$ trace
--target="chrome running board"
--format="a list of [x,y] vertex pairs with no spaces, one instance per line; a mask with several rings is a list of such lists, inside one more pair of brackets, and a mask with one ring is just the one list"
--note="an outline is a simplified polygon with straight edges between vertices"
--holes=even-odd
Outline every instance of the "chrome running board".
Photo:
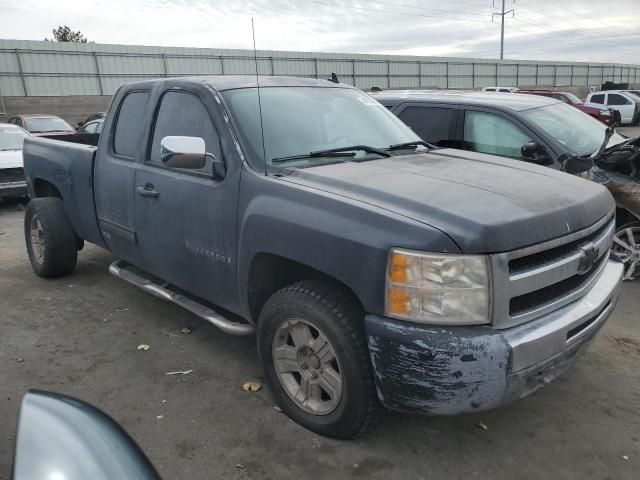
[[154,296],[174,303],[189,311],[204,320],[210,323],[224,332],[229,334],[242,336],[255,334],[255,326],[247,323],[242,323],[226,318],[211,308],[195,300],[180,293],[171,290],[171,286],[167,283],[159,284],[143,271],[132,265],[122,260],[116,260],[109,267],[109,273],[147,292]]

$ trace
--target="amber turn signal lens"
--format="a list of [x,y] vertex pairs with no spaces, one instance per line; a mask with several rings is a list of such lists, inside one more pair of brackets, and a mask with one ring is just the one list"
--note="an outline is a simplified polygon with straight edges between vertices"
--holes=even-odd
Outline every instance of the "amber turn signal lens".
[[402,316],[406,316],[409,311],[409,300],[410,300],[408,292],[404,289],[400,289],[390,288],[387,292],[388,297],[387,300],[387,311],[388,313]]
[[402,254],[394,253],[392,255],[389,269],[390,281],[397,283],[407,283],[407,274],[408,260],[406,256]]

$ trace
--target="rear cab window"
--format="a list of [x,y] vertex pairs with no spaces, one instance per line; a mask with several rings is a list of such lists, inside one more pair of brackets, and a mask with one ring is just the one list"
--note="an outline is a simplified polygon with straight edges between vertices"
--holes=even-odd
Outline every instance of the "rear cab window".
[[120,104],[114,130],[113,143],[113,150],[115,154],[130,159],[135,159],[143,143],[143,138],[145,123],[146,109],[149,98],[149,91],[133,91],[126,94]]
[[596,94],[592,96],[591,95],[590,102],[593,103],[599,104],[603,104],[605,103],[604,98],[605,100],[605,95],[603,94]]

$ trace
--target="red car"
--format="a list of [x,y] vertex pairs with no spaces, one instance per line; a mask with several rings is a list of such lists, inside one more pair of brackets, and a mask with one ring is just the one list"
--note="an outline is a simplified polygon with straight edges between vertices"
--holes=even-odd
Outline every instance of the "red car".
[[33,135],[38,136],[69,135],[73,135],[77,132],[71,125],[61,118],[53,115],[39,114],[27,114],[15,116],[9,119],[8,123],[17,125],[23,128]]
[[519,90],[518,93],[523,94],[529,94],[545,96],[560,100],[579,109],[608,126],[619,126],[621,121],[619,112],[607,106],[591,103],[586,103],[579,99],[575,94],[567,92],[562,92],[546,90]]

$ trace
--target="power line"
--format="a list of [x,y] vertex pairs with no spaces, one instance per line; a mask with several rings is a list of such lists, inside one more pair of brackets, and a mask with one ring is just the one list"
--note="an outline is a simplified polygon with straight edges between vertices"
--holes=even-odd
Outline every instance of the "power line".
[[[526,23],[547,31],[552,32],[556,34],[561,34],[564,36],[568,35],[581,39],[584,43],[584,40],[599,40],[597,41],[608,43],[612,45],[611,41],[607,41],[601,37],[589,37],[583,34],[569,30],[560,30],[552,29],[548,27],[544,26],[537,22],[533,21],[527,20],[521,17],[519,17],[515,20]],[[618,51],[619,50],[628,52],[627,55],[633,54],[634,55],[638,55],[638,52],[631,50],[627,48],[621,47],[616,43],[615,45]],[[568,41],[566,38],[563,40]]]
[[[511,4],[514,8],[508,11],[505,11],[505,0],[502,0],[502,11],[492,15],[501,17],[501,52],[500,59],[503,59],[504,43],[504,22],[506,14],[513,13],[513,17],[518,21],[527,23],[547,31],[558,34],[562,33],[563,36],[569,35],[583,40],[596,40],[613,45],[611,40],[607,40],[600,35],[596,34],[598,37],[593,37],[570,30],[559,30],[553,29],[532,21],[524,19],[521,15],[516,18],[515,12],[515,0],[512,0]],[[625,55],[633,54],[637,56],[637,52],[620,46],[618,41],[615,45],[617,51],[624,51],[629,52]],[[586,26],[573,23],[574,27],[577,27],[583,30],[587,28]],[[543,17],[546,21],[549,16],[548,12],[542,12]],[[524,7],[525,9],[534,10],[528,7]],[[563,23],[563,21],[561,20],[555,23]],[[564,41],[569,41],[565,36]],[[568,24],[572,22],[565,21]],[[558,18],[557,14],[554,18]]]
[[[582,24],[576,23],[578,22],[563,19],[567,17],[562,17],[556,14],[553,14],[556,19],[560,19],[560,23],[561,23],[575,27],[588,31],[593,31],[594,37],[599,39],[603,38],[601,34],[592,29],[593,27]],[[525,5],[520,5],[520,7],[535,13],[541,16],[545,19],[549,18],[550,15],[549,12],[544,12]],[[607,26],[608,25],[602,22],[597,23]]]
[[[526,4],[522,5],[522,1],[519,5],[522,7],[532,11],[538,12],[546,16],[553,12],[539,10],[529,6]],[[561,5],[556,5],[556,7],[563,11],[568,12],[574,19],[575,15],[575,12],[568,9],[568,8],[560,6]],[[612,25],[604,22],[598,19],[598,24],[612,28],[616,28],[617,29],[621,27],[618,25]],[[592,28],[587,26],[582,25],[582,28]],[[569,22],[567,19],[567,23],[573,23]],[[576,23],[573,24],[577,25]]]
[[[419,6],[414,4],[410,5],[410,4],[391,2],[378,0],[362,0],[366,2],[385,5],[402,7],[404,8],[415,9],[423,11],[431,11],[447,13],[448,14],[453,12],[449,8],[449,10],[436,9]],[[489,17],[488,13],[470,12],[465,12],[465,14],[469,15],[484,16]],[[478,7],[480,6],[479,4],[465,3],[464,2],[460,4],[471,5]]]
[[345,8],[362,11],[368,11],[378,13],[384,13],[394,15],[400,15],[416,17],[416,16],[428,18],[444,19],[447,20],[468,22],[485,23],[492,23],[488,20],[483,20],[460,17],[455,17],[437,16],[418,13],[410,12],[404,12],[370,8],[352,5],[348,5],[326,2],[315,0],[299,0],[297,1],[313,4],[335,7]]
[[[567,42],[577,44],[584,44],[583,39],[575,38],[566,38],[566,33],[548,29],[540,25],[533,22],[529,22],[525,21],[525,23],[531,24],[535,28],[541,29],[545,31],[545,33],[551,36],[560,38],[561,34],[563,42]],[[531,28],[525,27],[522,25],[518,28],[530,34],[536,35],[540,35],[542,33],[538,31],[531,30]],[[535,50],[543,50],[548,51],[547,47],[541,46],[528,46]],[[638,54],[632,53],[624,53],[621,55],[632,55],[636,56]],[[517,21],[523,21],[523,18],[516,18]],[[606,62],[598,62],[601,63],[608,63]]]

